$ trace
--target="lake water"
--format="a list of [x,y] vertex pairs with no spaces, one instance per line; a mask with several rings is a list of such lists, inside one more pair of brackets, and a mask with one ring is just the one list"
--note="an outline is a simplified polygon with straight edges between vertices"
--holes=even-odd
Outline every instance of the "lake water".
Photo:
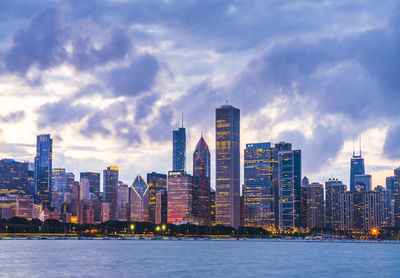
[[376,243],[348,243],[302,242],[243,241],[159,241],[137,240],[6,240],[0,240],[0,277],[375,277],[400,277],[400,244]]

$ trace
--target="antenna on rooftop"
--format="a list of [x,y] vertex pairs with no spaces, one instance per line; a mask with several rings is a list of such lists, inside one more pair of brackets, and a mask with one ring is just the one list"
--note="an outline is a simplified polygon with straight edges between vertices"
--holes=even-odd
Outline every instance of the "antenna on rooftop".
[[361,149],[361,134],[359,139],[360,151],[360,155],[361,157],[361,152],[362,154]]
[[354,136],[353,139],[353,158],[355,155],[355,147]]
[[182,111],[182,129],[184,125],[184,116]]

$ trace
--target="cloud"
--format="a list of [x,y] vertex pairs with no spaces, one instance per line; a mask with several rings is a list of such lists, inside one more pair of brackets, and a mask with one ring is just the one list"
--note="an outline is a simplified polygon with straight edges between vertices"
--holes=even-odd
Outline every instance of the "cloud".
[[115,96],[136,96],[141,93],[146,92],[153,88],[156,82],[156,78],[160,68],[159,64],[157,60],[154,55],[148,54],[144,54],[138,56],[133,60],[129,66],[123,67],[118,68],[113,70],[107,74],[107,83],[110,87],[113,92]]
[[75,121],[79,121],[91,112],[91,108],[87,106],[79,104],[73,104],[73,99],[63,99],[59,101],[47,103],[43,105],[36,111],[38,115],[37,126],[40,128],[64,126]]
[[13,45],[4,55],[3,60],[6,71],[19,74],[25,78],[31,68],[36,68],[40,71],[44,71],[48,69],[61,64],[67,58],[67,53],[64,45],[66,40],[65,35],[65,28],[61,18],[61,13],[55,9],[48,9],[37,14],[27,28],[19,31],[13,36]]
[[158,109],[159,113],[154,121],[152,121],[152,125],[147,129],[147,135],[150,137],[151,141],[162,142],[164,142],[171,139],[172,133],[173,128],[176,128],[172,125],[173,113],[171,109],[171,108],[167,106],[164,106]]
[[0,116],[0,122],[7,123],[13,123],[18,122],[24,119],[25,117],[25,112],[23,111],[16,111],[3,116]]
[[383,155],[389,159],[398,160],[400,159],[400,123],[396,123],[396,124],[391,126],[388,130],[386,136],[386,137],[383,148]]

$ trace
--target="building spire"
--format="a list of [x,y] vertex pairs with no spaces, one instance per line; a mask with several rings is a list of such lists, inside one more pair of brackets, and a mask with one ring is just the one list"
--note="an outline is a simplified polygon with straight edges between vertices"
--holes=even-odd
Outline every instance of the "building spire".
[[201,131],[201,138],[203,138],[203,131]]
[[184,115],[182,111],[182,129],[184,125]]
[[361,150],[361,134],[359,139],[360,153],[360,157],[362,153]]
[[355,155],[355,147],[354,136],[353,139],[353,158]]

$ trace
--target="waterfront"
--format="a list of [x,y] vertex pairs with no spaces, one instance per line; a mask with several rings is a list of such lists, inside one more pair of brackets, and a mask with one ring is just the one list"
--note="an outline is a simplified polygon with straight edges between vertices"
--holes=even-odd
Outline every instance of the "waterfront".
[[400,272],[400,266],[398,256],[400,252],[400,245],[392,243],[352,243],[348,242],[338,243],[322,242],[274,241],[248,240],[244,241],[226,240],[198,241],[193,240],[171,241],[131,240],[39,240],[2,240],[0,243],[1,277],[164,277],[351,277],[397,277]]

